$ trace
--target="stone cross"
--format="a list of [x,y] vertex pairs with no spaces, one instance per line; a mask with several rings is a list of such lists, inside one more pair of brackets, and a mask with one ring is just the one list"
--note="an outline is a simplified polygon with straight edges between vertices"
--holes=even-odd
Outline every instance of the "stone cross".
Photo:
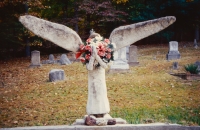
[[137,46],[133,45],[132,44],[129,48],[129,61],[128,62],[130,66],[134,66],[139,64],[138,60],[137,51]]
[[171,60],[180,59],[180,54],[178,50],[178,42],[176,41],[173,41],[169,42],[169,51],[166,57],[168,59],[166,60]]
[[32,51],[31,54],[31,65],[28,67],[40,67],[41,66],[40,61],[40,51],[34,50],[36,51]]

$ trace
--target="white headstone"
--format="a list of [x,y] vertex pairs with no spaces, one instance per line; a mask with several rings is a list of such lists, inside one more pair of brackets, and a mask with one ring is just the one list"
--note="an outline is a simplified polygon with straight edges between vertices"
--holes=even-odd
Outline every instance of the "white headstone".
[[173,41],[169,42],[169,51],[166,57],[168,59],[166,60],[171,60],[180,59],[180,54],[178,50],[178,42],[176,41]]
[[129,64],[127,63],[126,48],[126,47],[120,49],[119,50],[114,52],[114,61],[112,65],[110,66],[110,70],[108,71],[113,72],[125,72],[129,70]]
[[128,62],[130,66],[138,65],[139,64],[138,60],[137,51],[137,46],[133,45],[132,44],[129,48],[129,62]]
[[36,51],[32,51],[31,54],[31,63],[30,67],[40,67],[41,66],[40,61],[40,51],[34,50]]

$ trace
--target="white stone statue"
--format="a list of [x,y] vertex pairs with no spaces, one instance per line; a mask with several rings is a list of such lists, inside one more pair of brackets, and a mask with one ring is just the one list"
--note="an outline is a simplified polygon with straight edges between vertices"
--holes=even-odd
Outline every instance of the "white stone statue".
[[[107,66],[97,53],[96,48],[92,45],[92,53],[89,61],[86,65],[88,72],[88,97],[87,106],[86,110],[88,115],[93,115],[97,117],[100,115],[104,117],[111,118],[108,114],[110,111],[110,107],[109,102],[107,96],[107,91],[105,79],[105,69]],[[83,43],[81,39],[77,33],[73,30],[63,25],[51,22],[28,15],[20,16],[19,21],[27,28],[35,34],[45,39],[50,41],[59,46],[63,48],[74,52],[78,52],[79,46]],[[170,25],[175,22],[176,18],[173,16],[169,16],[156,19],[138,23],[119,27],[113,30],[111,34],[109,39],[111,42],[116,44],[114,51],[132,44],[139,40],[158,32],[162,30]],[[90,39],[100,35],[91,31]],[[95,61],[99,62],[100,66],[98,67],[94,67]]]

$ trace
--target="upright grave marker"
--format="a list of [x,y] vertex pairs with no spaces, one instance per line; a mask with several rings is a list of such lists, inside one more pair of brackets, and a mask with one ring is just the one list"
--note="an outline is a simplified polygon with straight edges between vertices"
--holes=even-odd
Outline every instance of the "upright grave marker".
[[28,67],[40,67],[41,66],[40,61],[40,51],[35,50],[31,52],[31,65]]
[[127,63],[126,48],[126,47],[120,49],[119,50],[114,52],[114,61],[112,65],[111,64],[109,72],[112,72],[110,73],[115,72],[127,72],[129,69],[129,64]]
[[133,45],[132,44],[129,48],[129,61],[128,62],[130,66],[134,66],[139,64],[138,60],[137,51],[137,46]]
[[178,50],[178,42],[176,41],[173,41],[169,42],[169,51],[166,57],[168,59],[166,60],[171,60],[180,59],[180,54]]

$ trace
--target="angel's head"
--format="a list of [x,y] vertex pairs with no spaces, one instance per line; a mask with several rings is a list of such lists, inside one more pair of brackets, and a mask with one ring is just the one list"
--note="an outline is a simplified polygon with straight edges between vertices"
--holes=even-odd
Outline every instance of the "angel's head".
[[96,33],[95,32],[92,28],[90,31],[90,35],[89,38],[101,37],[100,36],[100,34]]

